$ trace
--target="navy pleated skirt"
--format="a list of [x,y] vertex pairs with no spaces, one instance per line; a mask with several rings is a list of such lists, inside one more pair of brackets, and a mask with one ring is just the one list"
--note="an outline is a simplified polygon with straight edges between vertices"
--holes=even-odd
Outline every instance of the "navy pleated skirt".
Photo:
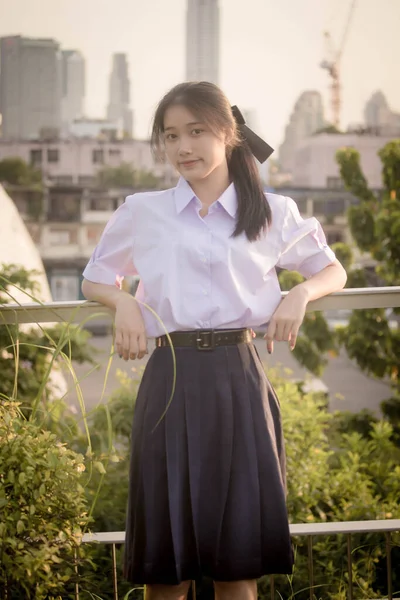
[[140,386],[134,412],[124,562],[124,575],[128,581],[140,584],[175,584],[205,576],[217,581],[231,581],[258,578],[265,574],[292,573],[293,558],[286,506],[285,454],[279,403],[266,375],[253,343],[242,343],[235,346],[219,347],[211,351],[199,351],[193,348],[176,348],[177,374],[175,393],[164,418],[159,421],[170,399],[173,382],[173,363],[171,350],[167,347],[155,349],[147,364]]

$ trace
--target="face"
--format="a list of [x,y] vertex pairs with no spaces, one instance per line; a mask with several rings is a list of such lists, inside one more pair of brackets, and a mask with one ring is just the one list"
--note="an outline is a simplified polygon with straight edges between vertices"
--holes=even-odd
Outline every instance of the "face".
[[202,122],[200,117],[193,114],[185,107],[181,105],[173,105],[167,109],[164,119],[164,140],[166,153],[169,161],[187,181],[192,182],[207,178],[211,173],[220,168],[227,169],[225,135],[218,137]]

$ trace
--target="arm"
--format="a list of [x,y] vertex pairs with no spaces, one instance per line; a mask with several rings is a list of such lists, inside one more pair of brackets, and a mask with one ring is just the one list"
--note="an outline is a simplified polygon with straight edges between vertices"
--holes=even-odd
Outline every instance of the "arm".
[[347,275],[345,270],[327,244],[325,235],[319,222],[314,218],[303,219],[300,214],[296,205],[292,199],[286,197],[286,204],[281,206],[282,214],[282,220],[280,224],[281,246],[281,253],[277,265],[285,269],[298,271],[307,279],[293,288],[279,305],[271,318],[265,337],[267,341],[267,349],[271,354],[273,347],[273,340],[282,341],[289,341],[290,349],[294,349],[299,329],[303,321],[308,302],[342,289],[346,283]]
[[138,358],[142,358],[147,351],[147,343],[144,323],[139,306],[135,298],[115,285],[117,275],[136,275],[136,269],[133,259],[133,248],[134,232],[132,214],[127,201],[116,211],[106,226],[99,243],[83,273],[82,294],[89,300],[99,302],[115,311],[115,343],[118,354],[126,360]]
[[339,261],[336,258],[335,261],[326,267],[321,271],[317,273],[307,280],[296,286],[290,291],[288,295],[303,295],[306,303],[315,300],[344,288],[347,280],[347,273]]
[[82,283],[82,292],[87,300],[95,301],[115,310],[115,343],[118,354],[126,360],[130,359],[141,358],[148,353],[147,346],[147,339],[142,315],[138,304],[135,298],[131,295],[113,285],[92,282],[84,279]]
[[270,354],[273,350],[273,341],[289,341],[290,350],[294,350],[298,333],[304,318],[308,302],[342,289],[346,283],[347,277],[346,271],[337,259],[335,261],[305,281],[292,288],[276,310],[269,324],[266,335],[264,337],[267,341],[267,349]]
[[90,301],[98,302],[116,311],[117,303],[123,298],[128,297],[134,299],[131,295],[115,286],[101,283],[95,283],[83,278],[82,287],[81,285],[82,292],[85,298]]

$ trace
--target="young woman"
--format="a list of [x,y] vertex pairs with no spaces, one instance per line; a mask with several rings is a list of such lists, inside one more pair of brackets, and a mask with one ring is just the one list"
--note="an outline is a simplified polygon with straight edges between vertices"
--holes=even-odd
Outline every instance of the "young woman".
[[[256,579],[267,573],[291,573],[293,561],[286,506],[285,456],[279,402],[267,378],[253,343],[250,328],[266,325],[267,350],[272,351],[274,340],[288,342],[293,349],[309,301],[344,288],[346,273],[329,247],[317,219],[302,219],[292,199],[263,192],[252,151],[263,161],[272,150],[244,125],[242,115],[213,83],[185,83],[176,86],[162,99],[155,114],[152,141],[157,153],[163,153],[182,176],[175,188],[159,192],[140,193],[129,196],[112,217],[84,273],[83,292],[85,297],[115,309],[115,341],[118,354],[126,360],[144,357],[149,336],[156,338],[156,348],[147,362],[134,410],[124,572],[129,581],[146,584],[146,599],[183,600],[192,581],[201,575],[213,578],[217,600],[254,600],[257,596]],[[307,280],[291,290],[282,302],[275,266],[301,272]],[[140,274],[137,300],[115,286],[116,276]],[[169,332],[176,353],[176,384],[173,395],[174,361],[165,332]]]

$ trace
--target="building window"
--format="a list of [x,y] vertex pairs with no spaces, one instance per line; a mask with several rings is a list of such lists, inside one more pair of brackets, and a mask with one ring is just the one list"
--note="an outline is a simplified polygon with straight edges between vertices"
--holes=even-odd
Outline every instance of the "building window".
[[94,211],[109,211],[111,210],[110,201],[108,198],[93,198],[91,199],[90,200],[90,206],[89,210]]
[[92,162],[96,164],[103,164],[104,162],[104,150],[102,149],[96,149],[92,151]]
[[119,158],[121,157],[121,150],[119,149],[109,149],[109,155],[110,157]]
[[42,150],[40,149],[31,149],[30,152],[30,162],[32,166],[42,165]]
[[57,149],[48,149],[47,152],[47,159],[48,163],[58,163],[59,161],[59,150]]
[[67,245],[70,243],[70,232],[67,230],[51,230],[48,232],[48,236],[49,244],[52,246]]
[[97,244],[101,236],[102,230],[104,227],[99,226],[97,227],[89,226],[86,231],[88,243],[93,245]]
[[307,199],[301,198],[303,199],[297,199],[295,200],[300,213],[302,214],[306,214],[307,210]]
[[330,189],[343,189],[344,187],[343,181],[342,181],[341,177],[329,177],[331,176],[327,177],[327,188]]
[[66,271],[58,271],[51,273],[50,280],[51,291],[54,301],[66,301],[77,300],[79,297],[79,291],[80,283],[78,273],[73,273]]
[[49,201],[48,219],[49,221],[64,222],[79,222],[81,219],[81,195],[78,189],[78,193],[58,193],[55,191],[51,193]]
[[95,180],[96,178],[92,176],[79,176],[78,179],[78,185],[85,187],[90,187],[94,185],[95,184]]
[[54,182],[58,185],[72,185],[73,183],[73,176],[71,175],[61,175],[53,178]]
[[345,213],[345,202],[343,198],[337,198],[335,199],[328,199],[326,203],[326,214],[329,215],[341,215]]

